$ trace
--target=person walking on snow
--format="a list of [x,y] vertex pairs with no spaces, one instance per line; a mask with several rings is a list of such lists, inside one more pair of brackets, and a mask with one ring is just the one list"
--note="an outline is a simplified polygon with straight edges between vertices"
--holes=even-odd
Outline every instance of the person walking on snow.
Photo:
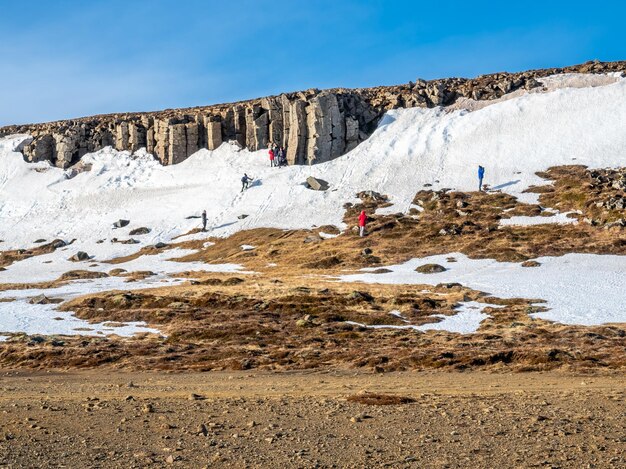
[[269,156],[271,168],[275,166],[274,161],[275,163],[275,153],[273,149],[270,149],[269,152]]
[[207,217],[206,210],[203,210],[202,215],[202,231],[205,232],[206,230],[207,221]]
[[364,210],[360,212],[359,219],[359,236],[361,237],[365,236],[365,227],[367,220],[367,216],[365,211]]
[[479,191],[482,191],[483,180],[485,171],[485,168],[479,165],[478,168],[479,189]]
[[243,174],[245,175],[241,178],[242,186],[241,192],[248,188],[248,185],[251,180],[252,182],[252,178],[248,177],[246,173]]

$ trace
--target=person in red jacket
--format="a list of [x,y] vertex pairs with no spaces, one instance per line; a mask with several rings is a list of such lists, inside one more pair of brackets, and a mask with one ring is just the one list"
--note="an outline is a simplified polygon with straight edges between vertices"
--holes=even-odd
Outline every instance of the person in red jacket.
[[271,167],[274,167],[275,155],[274,150],[272,149],[269,150],[269,155],[270,163]]
[[367,220],[367,216],[365,211],[364,210],[360,212],[359,219],[359,234],[362,238],[365,234],[365,227]]

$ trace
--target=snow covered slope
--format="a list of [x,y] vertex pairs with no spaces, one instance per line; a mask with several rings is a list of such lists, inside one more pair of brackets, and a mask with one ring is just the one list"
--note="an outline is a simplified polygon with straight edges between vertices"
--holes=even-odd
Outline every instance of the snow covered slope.
[[[476,171],[478,163],[486,167],[486,183],[530,202],[536,195],[522,193],[529,185],[542,183],[534,173],[555,165],[584,164],[594,168],[626,166],[626,79],[614,75],[604,82],[583,82],[569,76],[551,79],[548,92],[512,97],[474,111],[442,109],[404,109],[388,112],[371,138],[340,159],[311,167],[270,168],[266,151],[250,152],[226,143],[214,151],[202,150],[180,164],[163,168],[152,156],[140,151],[133,155],[108,148],[83,157],[83,164],[92,168],[70,178],[71,170],[65,171],[45,163],[27,164],[15,149],[27,136],[0,138],[0,230],[1,250],[31,247],[36,239],[76,239],[70,250],[33,258],[13,265],[0,274],[0,283],[25,281],[31,271],[33,279],[55,279],[61,271],[71,269],[66,257],[81,249],[94,257],[94,262],[131,254],[143,246],[169,240],[200,226],[199,218],[186,218],[207,211],[209,233],[200,233],[180,239],[226,236],[240,230],[259,227],[302,228],[331,224],[343,227],[344,202],[355,201],[357,191],[374,190],[389,196],[393,205],[386,212],[408,211],[415,193],[429,183],[435,189],[444,187],[468,191],[477,189]],[[148,227],[151,233],[135,237],[141,244],[109,243],[110,238],[128,239],[131,228]],[[331,188],[325,192],[311,191],[303,185],[309,175],[327,180]],[[242,193],[240,179],[245,172],[255,179],[251,187]],[[113,229],[113,223],[119,219],[131,220],[127,228]]]
[[[533,173],[553,165],[577,163],[598,167],[625,165],[626,159],[626,79],[604,86],[561,89],[543,94],[529,94],[472,112],[440,109],[406,109],[390,112],[370,139],[342,158],[312,167],[270,168],[265,151],[251,153],[226,144],[214,151],[202,150],[179,165],[163,167],[145,153],[137,155],[106,149],[84,157],[84,161],[93,165],[92,170],[67,180],[65,171],[44,164],[26,164],[19,153],[10,151],[23,139],[19,137],[0,139],[0,239],[4,239],[3,249],[31,246],[35,238],[77,238],[77,249],[87,250],[97,257],[119,255],[135,249],[124,245],[94,244],[99,239],[123,236],[124,230],[112,230],[112,223],[119,218],[132,220],[129,227],[148,226],[153,232],[141,238],[144,243],[167,240],[200,225],[197,219],[184,219],[206,209],[212,234],[226,236],[238,230],[257,227],[302,228],[326,224],[342,225],[343,204],[361,190],[374,190],[390,195],[394,205],[389,211],[406,211],[416,191],[428,182],[434,186],[471,190],[476,188],[476,168],[479,163],[486,167],[486,184],[518,195],[529,185],[541,182]],[[330,182],[331,189],[326,192],[310,191],[302,184],[310,174]],[[240,179],[245,171],[256,179],[249,191],[240,194]],[[248,218],[237,220],[239,214],[248,214]]]

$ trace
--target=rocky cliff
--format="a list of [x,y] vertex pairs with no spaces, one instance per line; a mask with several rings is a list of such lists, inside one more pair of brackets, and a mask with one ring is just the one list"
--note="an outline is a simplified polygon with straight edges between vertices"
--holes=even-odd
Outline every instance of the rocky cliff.
[[540,86],[538,79],[550,75],[568,73],[602,73],[626,71],[626,61],[609,63],[591,62],[570,67],[536,70],[518,73],[499,73],[481,76],[473,79],[451,78],[427,81],[419,79],[404,85],[357,89],[308,90],[229,104],[141,113],[110,114],[48,123],[0,127],[0,136],[25,132],[34,138],[20,149],[28,161],[48,161],[60,167],[67,167],[75,163],[85,154],[109,146],[122,150],[134,151],[144,147],[164,164],[177,164],[201,148],[215,149],[224,141],[234,140],[252,151],[268,147],[271,141],[286,147],[289,164],[310,164],[331,160],[350,150],[371,135],[385,111],[395,108],[449,106],[462,97],[478,100],[492,100],[519,89],[530,89]]

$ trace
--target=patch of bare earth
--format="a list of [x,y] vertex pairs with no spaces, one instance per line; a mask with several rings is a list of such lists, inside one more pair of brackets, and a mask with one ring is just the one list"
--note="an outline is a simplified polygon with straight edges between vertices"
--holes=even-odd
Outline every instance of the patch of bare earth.
[[499,467],[620,468],[626,466],[624,447],[624,376],[599,377],[552,373],[501,374],[471,373],[402,373],[308,372],[272,373],[264,372],[164,373],[152,372],[130,373],[90,371],[67,373],[2,373],[0,380],[0,467],[114,467],[333,467],[488,468]]

